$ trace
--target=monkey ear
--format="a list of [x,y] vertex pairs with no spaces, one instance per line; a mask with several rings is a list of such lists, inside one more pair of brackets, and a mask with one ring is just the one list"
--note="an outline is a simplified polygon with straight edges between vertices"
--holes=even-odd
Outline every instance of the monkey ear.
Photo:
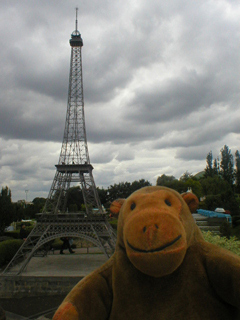
[[110,208],[110,212],[111,212],[113,216],[118,217],[120,210],[122,206],[125,201],[125,199],[119,199],[115,200],[111,203]]
[[199,201],[197,197],[197,196],[190,192],[188,192],[181,194],[181,195],[187,204],[191,212],[191,213],[195,212],[198,207],[199,203]]

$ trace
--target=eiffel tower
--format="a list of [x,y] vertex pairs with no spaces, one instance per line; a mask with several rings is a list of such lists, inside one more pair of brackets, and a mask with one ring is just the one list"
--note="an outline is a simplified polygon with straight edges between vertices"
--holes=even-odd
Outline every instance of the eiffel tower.
[[[91,164],[88,151],[84,112],[83,84],[82,77],[82,63],[81,50],[83,45],[83,41],[78,30],[77,9],[76,7],[76,26],[69,41],[71,48],[71,53],[69,83],[67,112],[63,140],[58,164],[56,166],[56,171],[51,188],[42,213],[38,215],[37,223],[26,240],[3,272],[3,275],[16,275],[22,273],[33,256],[40,252],[40,249],[50,241],[62,237],[76,237],[88,240],[100,248],[107,258],[113,254],[116,240],[116,235],[107,220],[102,208],[93,177],[92,172],[93,168]],[[67,209],[67,194],[70,187],[71,183],[79,183],[83,196],[86,212],[82,213],[69,213]]]

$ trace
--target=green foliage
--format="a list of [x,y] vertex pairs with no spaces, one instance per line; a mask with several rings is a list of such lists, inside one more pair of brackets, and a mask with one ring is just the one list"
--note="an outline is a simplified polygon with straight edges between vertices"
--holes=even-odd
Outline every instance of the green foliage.
[[199,198],[203,195],[201,183],[198,181],[191,178],[189,178],[189,179],[185,181],[185,189],[191,188],[193,193]]
[[190,188],[192,189],[193,193],[200,197],[202,196],[202,189],[201,184],[198,180],[194,179],[192,175],[187,172],[185,172],[185,174],[178,181],[175,177],[171,176],[161,175],[157,180],[157,185],[163,186],[174,189],[180,193],[184,193],[185,192]]
[[23,204],[21,203],[14,203],[13,205],[14,211],[14,215],[13,220],[16,221],[20,221],[21,219],[25,219],[25,209]]
[[208,176],[209,177],[200,180],[201,185],[202,187],[202,191],[205,196],[208,195],[216,195],[229,191],[231,191],[231,187],[229,183],[221,178],[222,177],[216,176],[212,177]]
[[36,213],[41,213],[46,201],[46,199],[37,197],[38,198],[33,199],[32,203],[25,203],[24,201],[15,203],[13,204],[14,212],[14,216],[13,220],[16,221],[20,221],[23,219],[33,219],[36,217]]
[[0,242],[0,265],[1,267],[9,262],[13,257],[16,253],[18,249],[19,249],[23,242],[23,240],[8,240],[6,241]]
[[232,229],[232,236],[234,236],[238,238],[239,241],[240,239],[240,216],[239,219],[239,224]]
[[106,189],[100,188],[102,189],[98,188],[97,189],[101,204],[105,207],[107,205],[108,199],[108,190]]
[[178,181],[177,180],[174,176],[168,176],[164,174],[161,175],[161,176],[157,178],[157,185],[162,186],[166,186],[166,184],[171,183],[174,181]]
[[206,178],[209,177],[213,177],[218,174],[218,169],[217,160],[215,159],[213,164],[213,160],[212,151],[210,151],[207,156],[206,159],[207,165],[204,171],[205,171],[204,175]]
[[[19,233],[20,229],[16,229],[18,230],[10,231],[5,231],[4,234],[6,236],[8,236],[15,239],[20,239],[20,237]],[[25,223],[26,227],[25,230],[28,236],[29,234],[32,230],[33,229],[33,225],[31,225],[27,226],[27,222]]]
[[185,182],[189,179],[192,179],[193,177],[193,175],[187,171],[186,172],[182,174],[179,180]]
[[81,207],[81,211],[86,212],[86,208],[85,204],[82,204]]
[[224,146],[221,150],[220,174],[223,178],[225,180],[231,185],[233,184],[234,178],[234,174],[233,157],[227,145],[224,145]]
[[13,206],[11,200],[11,191],[6,185],[5,189],[4,186],[1,191],[0,198],[0,234],[3,234],[5,227],[9,225],[13,220],[13,215],[14,211],[13,210]]
[[220,226],[220,235],[223,237],[227,237],[225,238],[230,239],[230,237],[232,234],[232,228],[230,224],[226,221],[224,221]]
[[239,214],[239,205],[237,200],[232,190],[230,190],[217,195],[207,195],[204,200],[201,204],[201,208],[204,209],[213,211],[217,208],[224,208],[225,210],[229,210],[233,216]]
[[204,201],[201,205],[201,208],[207,210],[213,211],[217,208],[220,207],[224,207],[224,203],[222,202],[221,195],[207,195]]
[[46,199],[41,197],[37,197],[33,199],[34,209],[35,213],[41,213],[46,201]]
[[[70,188],[69,189],[67,193],[67,206],[68,210],[72,212],[72,209],[74,208],[74,211],[80,211],[81,209],[81,205],[84,204],[84,201],[82,192],[80,187],[78,186]],[[75,206],[73,207],[71,206]]]
[[36,224],[35,223],[34,221],[23,221],[25,222],[19,221],[21,222],[17,222],[16,225],[16,229],[18,230],[19,229],[20,230],[22,224],[25,223],[23,224],[27,227],[32,227]]
[[161,186],[165,186],[166,187],[171,188],[179,192],[180,193],[186,192],[187,190],[185,184],[185,182],[183,181],[178,180],[172,176],[161,175],[157,180],[157,185]]
[[235,173],[236,191],[238,193],[240,193],[240,154],[238,150],[236,150],[235,155],[235,164],[236,168]]
[[228,239],[226,237],[222,237],[214,234],[209,231],[207,232],[202,232],[205,240],[207,240],[206,241],[219,246],[232,252],[240,256],[240,240],[238,240],[235,236]]
[[118,184],[111,185],[107,190],[107,192],[108,196],[107,201],[110,202],[116,199],[121,198],[126,198],[135,191],[141,188],[146,186],[150,186],[151,184],[150,182],[145,180],[146,179],[140,179],[139,181],[135,181],[131,183],[129,182],[122,182]]
[[109,221],[109,222],[113,228],[113,229],[117,230],[117,226],[118,220],[117,219],[113,219]]
[[16,231],[6,231],[2,234],[5,236],[6,236],[16,239],[20,239],[19,232],[19,230],[14,230]]

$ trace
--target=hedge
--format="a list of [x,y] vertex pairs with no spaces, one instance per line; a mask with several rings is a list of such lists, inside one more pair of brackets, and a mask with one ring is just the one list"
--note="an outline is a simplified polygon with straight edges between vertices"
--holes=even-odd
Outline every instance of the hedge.
[[205,240],[213,244],[217,245],[234,253],[240,256],[240,240],[236,237],[234,236],[229,239],[225,238],[227,237],[222,237],[213,233],[209,231],[205,232],[204,231],[202,232]]
[[[11,231],[5,231],[3,235],[6,236],[12,237],[12,238],[16,239],[20,239],[20,233],[19,235],[20,229],[17,230]],[[31,226],[25,228],[27,235],[32,231],[33,227]]]
[[23,240],[18,239],[14,239],[12,240],[8,240],[1,242],[0,243],[0,267],[1,267],[9,262],[11,262],[10,261],[16,253],[22,244],[23,242]]

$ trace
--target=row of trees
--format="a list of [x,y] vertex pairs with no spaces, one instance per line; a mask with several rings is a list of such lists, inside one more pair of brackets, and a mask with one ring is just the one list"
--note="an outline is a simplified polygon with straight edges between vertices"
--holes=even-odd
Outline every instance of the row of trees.
[[240,190],[240,160],[239,151],[236,151],[235,156],[235,160],[231,152],[231,151],[226,144],[220,151],[220,158],[213,159],[212,152],[211,150],[207,155],[206,160],[206,167],[204,171],[198,175],[194,176],[187,171],[181,176],[179,180],[172,176],[161,175],[157,180],[157,185],[162,185],[176,190],[181,193],[184,192],[189,188],[200,198],[204,200],[200,203],[200,207],[207,210],[214,210],[218,207],[222,207],[226,210],[228,210],[234,215],[239,215],[240,200],[239,196]]
[[[2,234],[6,226],[9,226],[12,221],[19,221],[23,219],[32,219],[36,217],[36,213],[40,213],[44,206],[46,199],[37,197],[33,200],[31,204],[23,202],[13,203],[11,199],[11,190],[7,187],[3,187],[1,191],[0,198],[0,234]],[[97,188],[101,202],[107,209],[112,201],[117,198],[124,198],[128,197],[131,193],[138,189],[142,187],[152,185],[147,180],[141,179],[142,180],[131,182],[133,183],[124,182],[117,184],[112,185],[106,189],[100,188],[102,189]],[[73,187],[68,190],[67,201],[67,208],[69,212],[84,211],[85,209],[84,201],[83,196],[81,190],[79,186]]]
[[[210,177],[219,176],[223,178],[223,180],[227,181],[235,190],[236,192],[240,193],[240,154],[238,150],[236,150],[235,155],[235,160],[234,158],[231,152],[231,151],[227,145],[226,145],[220,150],[221,155],[221,159],[217,158],[213,159],[212,151],[209,152],[206,158],[207,165],[205,169],[205,177]],[[234,169],[234,165],[235,163],[235,167]]]
[[[111,185],[107,189],[101,188],[97,188],[101,204],[107,209],[112,201],[118,198],[127,198],[130,194],[139,189],[146,186],[151,186],[150,182],[143,179],[138,180],[140,181],[135,181],[131,183],[129,182],[122,182],[117,184]],[[81,190],[79,186],[73,187],[68,190],[67,201],[67,205],[68,211],[85,210],[85,207],[83,197]]]
[[26,204],[25,202],[21,202],[13,203],[11,197],[11,191],[7,186],[2,188],[0,195],[0,234],[2,234],[6,226],[8,226],[14,221],[20,221],[23,219],[27,219],[34,218],[36,213],[37,213],[41,212],[46,200],[45,198],[35,198],[32,203],[33,204]]

